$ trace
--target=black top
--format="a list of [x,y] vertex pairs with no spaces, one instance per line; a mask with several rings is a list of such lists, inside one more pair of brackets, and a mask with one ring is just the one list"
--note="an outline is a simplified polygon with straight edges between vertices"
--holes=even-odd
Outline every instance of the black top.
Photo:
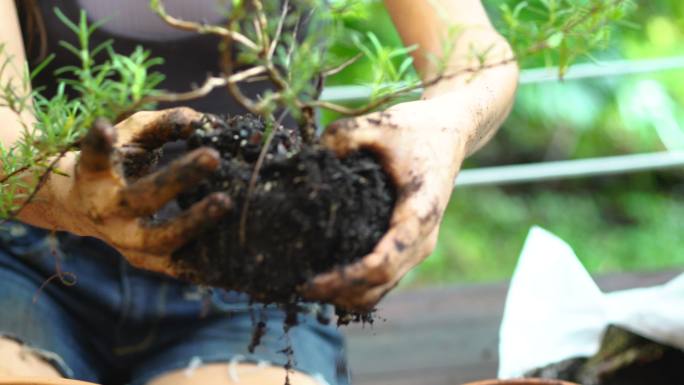
[[[141,45],[150,51],[153,57],[160,57],[164,59],[164,64],[154,68],[166,75],[166,79],[159,88],[178,92],[187,91],[203,83],[209,74],[220,74],[219,63],[218,38],[210,35],[197,35],[171,40],[143,42],[122,36],[116,36],[101,29],[94,32],[92,39],[93,47],[109,39],[114,39],[114,50],[122,55],[132,52],[136,46]],[[61,39],[78,46],[77,36],[65,26],[55,14],[53,8],[57,6],[72,21],[78,21],[80,9],[77,0],[41,0],[36,1],[44,19],[47,36],[47,52],[56,54],[55,60],[34,80],[34,86],[44,86],[49,96],[56,87],[54,70],[69,65],[79,65],[78,58],[57,44]],[[218,88],[204,98],[182,103],[201,112],[220,113],[244,113],[245,111],[234,101],[225,88]],[[265,82],[255,82],[241,84],[246,95],[254,96],[270,86]],[[27,53],[29,58],[37,56],[37,47],[33,46],[32,52]],[[172,106],[172,104],[162,104],[161,108]],[[92,23],[96,20],[88,20]]]

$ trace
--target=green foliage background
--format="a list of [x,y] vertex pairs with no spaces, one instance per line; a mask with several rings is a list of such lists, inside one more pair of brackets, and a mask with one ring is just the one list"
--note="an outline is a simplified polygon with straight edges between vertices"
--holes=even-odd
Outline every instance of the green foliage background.
[[[456,189],[445,216],[438,246],[434,254],[404,281],[408,284],[429,284],[507,279],[512,272],[527,232],[532,225],[541,225],[569,242],[589,269],[595,273],[672,268],[684,265],[684,170],[668,171],[506,187],[478,187]],[[513,114],[490,145],[467,162],[466,167],[475,167],[657,151],[684,147],[684,69],[647,75],[623,77],[607,77],[585,81],[571,81],[521,87]],[[633,25],[620,29],[606,49],[592,54],[597,59],[641,59],[684,55],[684,3],[680,0],[638,0],[639,10],[630,19]],[[361,11],[366,17],[350,18],[346,23],[354,29],[373,31],[385,45],[400,46],[400,41],[380,1],[367,1]],[[369,80],[369,64],[362,61],[330,81],[327,85],[360,83]],[[493,19],[498,23],[499,0],[486,0]],[[348,56],[352,47],[337,46],[335,50]],[[541,60],[526,63],[527,67],[541,66],[545,63]],[[507,0],[512,7],[520,2]]]

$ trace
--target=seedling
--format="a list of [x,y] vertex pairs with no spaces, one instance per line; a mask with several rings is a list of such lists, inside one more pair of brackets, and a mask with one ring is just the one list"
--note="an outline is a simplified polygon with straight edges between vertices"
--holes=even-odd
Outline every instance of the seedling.
[[[411,71],[413,47],[398,49],[385,48],[374,35],[345,30],[340,20],[342,16],[357,9],[358,1],[290,0],[279,1],[233,0],[222,24],[212,25],[186,21],[168,13],[162,0],[151,0],[150,7],[164,22],[178,29],[220,37],[221,73],[208,77],[203,85],[179,94],[157,89],[164,77],[153,69],[162,61],[140,47],[128,56],[115,53],[110,41],[93,47],[89,39],[99,24],[89,25],[84,12],[75,23],[56,10],[58,16],[77,36],[78,44],[61,43],[64,48],[79,59],[80,65],[57,70],[58,83],[57,94],[47,99],[39,88],[28,91],[30,82],[47,62],[26,73],[21,82],[9,80],[0,86],[0,106],[11,109],[23,124],[23,136],[15,145],[0,147],[1,180],[0,216],[11,219],[30,201],[52,173],[65,173],[55,167],[59,158],[79,148],[81,138],[98,117],[115,122],[162,101],[180,102],[206,96],[216,87],[226,87],[234,99],[252,115],[223,118],[206,115],[187,142],[188,147],[211,146],[219,150],[224,161],[215,176],[179,197],[180,205],[187,206],[213,191],[226,191],[236,203],[234,214],[174,254],[173,261],[187,271],[186,277],[193,281],[245,291],[264,301],[292,304],[299,300],[297,286],[318,273],[352,262],[370,252],[387,229],[395,198],[394,185],[372,153],[356,153],[341,159],[322,147],[317,140],[316,110],[325,109],[353,117],[395,104],[418,90],[456,76],[476,77],[483,70],[543,55],[549,65],[559,65],[561,77],[574,59],[608,43],[614,23],[623,19],[633,3],[626,0],[541,0],[520,2],[514,7],[505,4],[500,7],[504,32],[512,42],[514,55],[494,58],[491,48],[470,50],[469,67],[453,67],[453,47],[466,26],[451,26],[445,36],[441,55],[429,57],[437,75],[421,81]],[[363,56],[373,64],[370,100],[357,107],[320,100],[325,78],[340,72]],[[331,55],[327,48],[332,42],[345,39],[358,48],[358,55],[342,58]],[[257,80],[267,80],[273,87],[254,98],[246,95],[242,86]],[[296,127],[282,127],[285,115],[295,118]],[[0,72],[11,70],[10,58],[4,57]],[[31,126],[22,119],[28,113],[36,118]],[[96,54],[103,53],[106,59],[96,62]],[[75,91],[77,98],[66,96]]]

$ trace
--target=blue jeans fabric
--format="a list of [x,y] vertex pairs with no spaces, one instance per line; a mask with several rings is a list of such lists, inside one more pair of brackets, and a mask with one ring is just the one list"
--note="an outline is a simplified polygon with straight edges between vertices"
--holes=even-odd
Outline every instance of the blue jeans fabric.
[[[333,326],[320,325],[313,314],[299,315],[299,325],[284,334],[284,313],[276,307],[251,304],[246,295],[220,290],[211,290],[131,267],[118,253],[99,240],[62,233],[51,235],[42,230],[16,223],[0,225],[0,335],[18,340],[40,353],[51,362],[67,377],[104,384],[122,384],[143,385],[156,376],[200,363],[237,362],[267,363],[283,366],[287,361],[286,348],[290,343],[293,350],[293,367],[331,385],[348,384],[343,338]],[[266,333],[252,355],[248,352],[254,321],[266,321]]]

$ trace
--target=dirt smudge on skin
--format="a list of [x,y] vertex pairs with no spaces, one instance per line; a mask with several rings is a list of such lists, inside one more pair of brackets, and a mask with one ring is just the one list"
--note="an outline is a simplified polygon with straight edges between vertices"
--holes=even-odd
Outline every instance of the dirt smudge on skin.
[[435,225],[440,220],[441,214],[440,204],[436,198],[431,205],[431,207],[427,214],[420,216],[419,220],[422,226],[431,226]]
[[395,249],[400,253],[404,251],[407,247],[407,246],[404,242],[400,240],[395,238],[394,241]]
[[399,195],[398,198],[402,201],[409,198],[417,193],[422,188],[424,183],[424,179],[422,175],[413,175],[409,181],[405,184],[400,187]]

